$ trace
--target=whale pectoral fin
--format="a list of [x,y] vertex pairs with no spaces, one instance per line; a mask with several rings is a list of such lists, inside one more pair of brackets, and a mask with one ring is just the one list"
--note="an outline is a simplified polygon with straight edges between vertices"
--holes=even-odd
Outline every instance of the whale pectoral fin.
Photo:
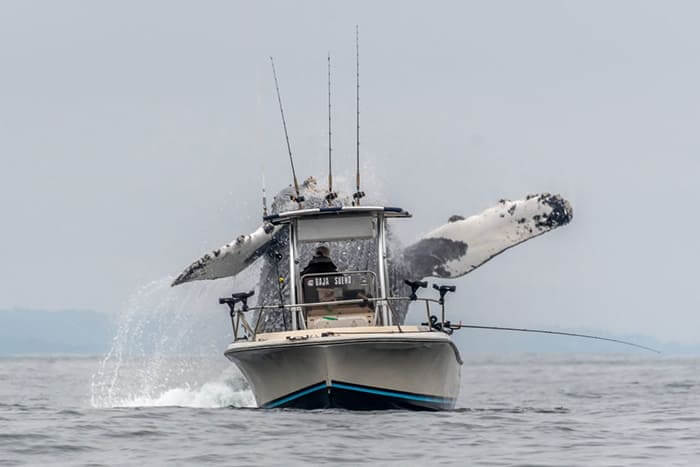
[[233,241],[205,255],[190,265],[170,285],[175,286],[187,282],[199,280],[209,280],[234,276],[243,270],[264,254],[273,237],[281,227],[264,224],[252,233],[248,235],[241,235]]
[[529,195],[523,200],[515,201],[501,200],[497,205],[471,217],[452,216],[448,223],[436,229],[405,249],[403,253],[404,258],[413,278],[429,277],[454,278],[464,275],[479,267],[495,256],[512,247],[570,222],[573,216],[573,211],[569,202],[558,195],[545,194]]

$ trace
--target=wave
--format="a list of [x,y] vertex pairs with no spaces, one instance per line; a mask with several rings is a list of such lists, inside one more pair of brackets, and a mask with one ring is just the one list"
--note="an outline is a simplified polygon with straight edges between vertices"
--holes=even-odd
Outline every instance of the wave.
[[203,408],[244,407],[257,407],[252,392],[248,389],[237,389],[224,381],[214,381],[203,384],[200,388],[193,388],[186,386],[169,389],[156,396],[140,395],[114,400],[112,407],[169,407],[173,406],[180,407]]

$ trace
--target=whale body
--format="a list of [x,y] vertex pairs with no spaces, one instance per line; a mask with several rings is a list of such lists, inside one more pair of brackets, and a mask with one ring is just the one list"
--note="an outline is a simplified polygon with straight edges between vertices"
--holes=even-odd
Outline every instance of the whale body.
[[[570,203],[559,195],[542,193],[528,195],[521,200],[513,201],[502,199],[494,206],[478,214],[468,217],[456,215],[450,217],[447,223],[431,231],[403,249],[392,234],[391,226],[387,226],[387,262],[391,296],[407,296],[410,292],[403,279],[418,280],[429,277],[454,279],[466,275],[508,249],[569,223],[574,216]],[[259,284],[258,305],[273,305],[288,301],[289,252],[287,227],[263,223],[256,230],[204,255],[189,266],[173,281],[172,286],[199,280],[210,280],[234,276],[259,260],[263,261]],[[327,243],[331,250],[331,256],[339,271],[376,270],[376,243],[371,239]],[[304,209],[329,206],[325,198],[326,192],[319,188],[314,178],[310,176],[300,187]],[[292,200],[293,188],[287,187],[274,197],[271,207],[272,214],[298,209],[297,203]],[[280,331],[287,328],[289,319],[281,312],[267,312],[260,327],[266,332]],[[403,324],[410,302],[392,302],[391,309],[394,322]],[[316,243],[299,243],[298,253],[300,260],[310,259]],[[340,195],[330,203],[333,207],[351,205],[352,197]]]

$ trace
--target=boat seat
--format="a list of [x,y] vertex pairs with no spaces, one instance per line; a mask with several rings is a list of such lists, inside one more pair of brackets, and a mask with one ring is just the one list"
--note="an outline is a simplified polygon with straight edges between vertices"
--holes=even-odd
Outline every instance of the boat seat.
[[331,288],[320,288],[317,290],[318,294],[318,301],[321,302],[327,302],[336,300],[335,295],[335,290]]

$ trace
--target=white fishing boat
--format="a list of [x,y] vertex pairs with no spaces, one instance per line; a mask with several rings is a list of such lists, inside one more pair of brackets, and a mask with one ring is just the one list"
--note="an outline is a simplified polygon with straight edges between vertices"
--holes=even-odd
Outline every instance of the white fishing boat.
[[[361,205],[359,149],[359,93],[357,99],[356,193],[343,197],[333,191],[331,155],[330,59],[329,55],[329,170],[327,191],[320,190],[312,177],[300,185],[297,181],[274,63],[272,67],[292,173],[293,187],[275,195],[269,216],[263,186],[263,224],[249,235],[244,235],[192,263],[172,284],[233,277],[260,259],[263,263],[256,306],[247,304],[254,292],[235,293],[219,301],[229,307],[234,339],[225,351],[226,357],[236,364],[248,380],[260,408],[339,408],[364,410],[389,409],[445,410],[453,408],[459,393],[462,358],[451,338],[454,329],[466,328],[557,334],[606,340],[651,349],[615,339],[553,331],[451,323],[446,317],[445,298],[456,286],[432,284],[435,296],[418,298],[419,290],[428,286],[425,278],[455,279],[469,273],[506,250],[569,223],[573,215],[571,205],[560,196],[547,193],[532,194],[519,201],[500,200],[497,205],[469,218],[456,215],[406,248],[388,248],[388,222],[412,217],[401,208]],[[411,302],[426,318],[411,326],[404,323]],[[340,252],[333,263],[328,246]],[[301,267],[315,249],[313,258],[305,269]]]

